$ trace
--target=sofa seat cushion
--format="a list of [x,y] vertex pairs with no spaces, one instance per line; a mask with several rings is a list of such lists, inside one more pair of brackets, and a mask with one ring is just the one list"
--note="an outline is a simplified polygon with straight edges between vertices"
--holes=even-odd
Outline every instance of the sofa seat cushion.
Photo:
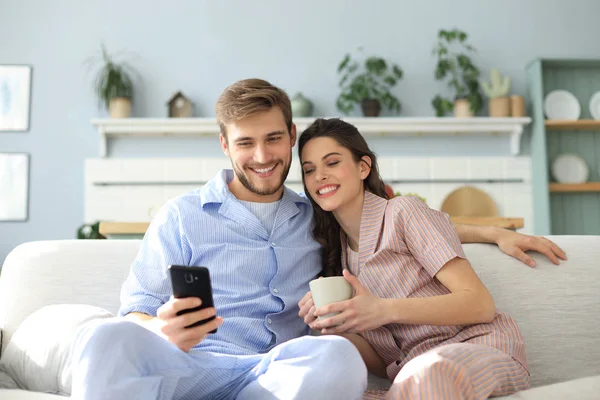
[[363,400],[385,400],[388,390],[384,389],[367,389],[363,396]]
[[600,375],[576,379],[544,386],[534,388],[514,394],[509,396],[498,398],[508,400],[518,399],[525,400],[562,400],[566,399],[589,400],[596,400],[600,398]]
[[50,394],[44,393],[27,391],[18,389],[16,390],[4,389],[0,389],[0,399],[5,400],[65,400],[64,396]]

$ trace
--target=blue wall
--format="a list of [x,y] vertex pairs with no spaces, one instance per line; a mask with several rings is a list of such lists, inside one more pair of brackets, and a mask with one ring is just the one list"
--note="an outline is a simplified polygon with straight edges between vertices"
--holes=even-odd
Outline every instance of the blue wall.
[[[600,35],[600,2],[596,0],[506,0],[499,2],[486,2],[478,0],[380,1],[313,0],[295,1],[263,0],[258,2],[189,0],[172,2],[139,0],[68,1],[0,0],[0,63],[31,64],[33,68],[31,129],[28,133],[0,133],[0,151],[31,153],[30,215],[27,223],[0,223],[0,263],[14,246],[30,240],[72,238],[83,217],[83,159],[98,155],[98,137],[89,119],[106,115],[97,106],[83,63],[87,57],[98,53],[102,41],[112,53],[124,49],[137,54],[129,59],[144,80],[137,86],[134,117],[162,117],[166,115],[165,102],[173,92],[181,89],[196,102],[197,116],[214,116],[213,105],[221,90],[235,80],[253,76],[265,78],[293,93],[300,90],[314,101],[317,115],[338,115],[333,105],[338,92],[336,68],[344,53],[362,45],[371,53],[382,55],[400,64],[405,71],[405,78],[395,90],[404,105],[403,116],[433,116],[430,100],[443,86],[432,79],[434,61],[431,52],[439,28],[459,27],[471,35],[473,45],[479,49],[477,63],[486,72],[492,67],[498,67],[513,77],[513,92],[525,95],[524,65],[534,57],[600,57],[597,39]],[[375,148],[382,154],[509,154],[506,141],[454,141],[401,140]],[[111,156],[202,156],[218,148],[216,138],[194,141],[118,141],[110,145]]]

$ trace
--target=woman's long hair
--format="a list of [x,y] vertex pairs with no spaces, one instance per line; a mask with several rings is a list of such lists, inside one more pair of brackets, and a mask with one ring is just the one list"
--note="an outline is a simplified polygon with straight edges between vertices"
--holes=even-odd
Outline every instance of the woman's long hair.
[[[351,152],[355,161],[360,162],[363,156],[367,156],[371,159],[370,172],[364,182],[364,189],[383,198],[388,199],[384,183],[379,174],[376,157],[356,127],[337,118],[327,119],[319,118],[300,134],[298,145],[298,152],[300,160],[302,160],[302,152],[305,145],[312,139],[320,137],[328,137],[333,139]],[[321,276],[337,276],[342,274],[341,253],[340,226],[332,212],[324,211],[313,199],[306,186],[304,175],[302,173],[302,178],[304,189],[314,209],[314,223],[313,234],[316,241],[323,247],[322,268]]]

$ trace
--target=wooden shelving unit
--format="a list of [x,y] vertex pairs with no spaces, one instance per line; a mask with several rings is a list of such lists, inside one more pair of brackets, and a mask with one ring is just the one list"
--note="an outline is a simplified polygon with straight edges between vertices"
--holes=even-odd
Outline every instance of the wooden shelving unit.
[[570,192],[574,193],[581,192],[600,192],[600,182],[586,182],[588,183],[576,184],[569,184],[553,183],[549,184],[549,188],[550,192],[561,193],[566,193]]
[[[589,109],[589,102],[596,92],[600,90],[600,59],[545,59],[533,60],[526,68],[526,74],[531,105],[530,112],[533,120],[531,134],[532,186],[534,223],[534,233],[538,235],[600,235],[600,120],[595,120]],[[590,170],[589,181],[583,184],[560,184],[553,181],[551,167],[554,160],[562,154],[576,154],[586,162]],[[577,120],[548,120],[544,110],[544,98],[553,90],[567,90],[575,96],[581,107],[581,112]]]
[[545,120],[545,127],[549,130],[600,130],[600,120],[586,119],[580,120]]

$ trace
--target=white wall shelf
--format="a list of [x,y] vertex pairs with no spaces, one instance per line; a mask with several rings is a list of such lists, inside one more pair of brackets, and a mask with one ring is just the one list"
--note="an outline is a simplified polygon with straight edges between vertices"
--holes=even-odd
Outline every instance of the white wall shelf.
[[[342,118],[346,121],[356,126],[364,136],[445,136],[474,135],[507,136],[510,141],[511,156],[519,154],[521,138],[524,127],[531,122],[531,118],[490,118],[486,117],[462,118],[442,117],[444,118],[373,117],[369,118]],[[98,130],[100,134],[100,157],[107,157],[107,142],[109,138],[116,137],[190,137],[215,136],[220,132],[214,118],[128,118],[126,119],[92,119],[92,123]],[[299,133],[314,121],[316,117],[294,119]]]

